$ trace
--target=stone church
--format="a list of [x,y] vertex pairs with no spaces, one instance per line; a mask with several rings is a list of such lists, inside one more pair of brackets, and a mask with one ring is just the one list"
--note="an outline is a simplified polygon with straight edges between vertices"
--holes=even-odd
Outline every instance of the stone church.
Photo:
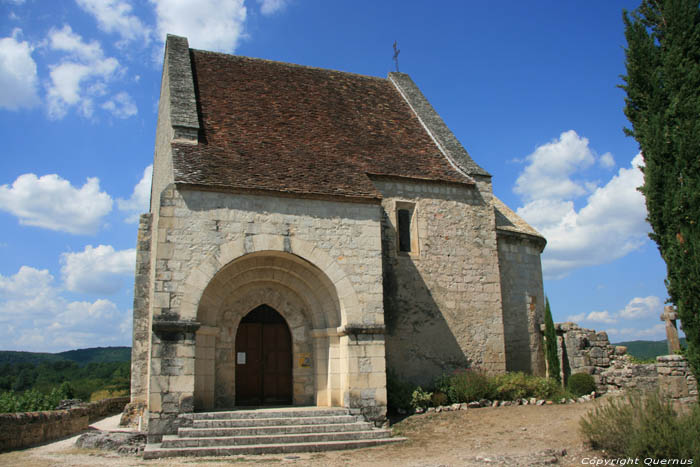
[[429,384],[437,375],[465,367],[493,373],[512,371],[544,373],[540,329],[544,301],[540,257],[546,240],[492,194],[491,175],[474,161],[406,73],[392,73],[382,78],[191,49],[185,37],[167,36],[158,117],[150,212],[141,216],[138,235],[132,364],[132,401],[146,404],[143,421],[153,442],[176,430],[182,414],[263,405],[347,407],[378,423],[386,418],[388,374],[416,384]]

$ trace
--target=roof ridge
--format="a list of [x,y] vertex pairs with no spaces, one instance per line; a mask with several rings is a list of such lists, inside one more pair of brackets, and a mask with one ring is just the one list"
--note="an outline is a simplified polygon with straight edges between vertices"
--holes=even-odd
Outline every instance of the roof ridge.
[[281,61],[241,55],[229,54],[222,52],[209,51],[200,49],[190,48],[190,50],[199,53],[211,55],[217,55],[229,58],[235,60],[247,60],[278,65],[294,68],[299,68],[325,72],[328,73],[334,73],[381,81],[388,82],[389,78],[383,78],[378,76],[366,75],[352,72],[312,66]]

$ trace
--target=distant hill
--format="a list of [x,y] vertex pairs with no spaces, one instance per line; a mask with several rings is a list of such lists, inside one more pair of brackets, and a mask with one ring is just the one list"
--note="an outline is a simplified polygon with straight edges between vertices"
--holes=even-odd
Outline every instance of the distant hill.
[[[627,353],[637,358],[645,360],[668,354],[667,340],[655,341],[651,341],[635,340],[637,341],[619,342],[612,345],[621,345],[627,347]],[[682,347],[686,346],[685,338],[681,338],[680,341]]]
[[77,363],[82,366],[91,363],[124,362],[129,362],[131,357],[131,347],[96,347],[92,348],[73,350],[57,353],[43,353],[12,351],[0,351],[0,365],[7,363],[11,364],[24,363],[29,363],[36,365],[47,362],[68,361],[72,361]]

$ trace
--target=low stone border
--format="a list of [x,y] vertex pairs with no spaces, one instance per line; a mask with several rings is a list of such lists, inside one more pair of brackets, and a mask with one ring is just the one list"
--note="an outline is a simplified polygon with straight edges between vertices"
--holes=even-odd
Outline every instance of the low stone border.
[[120,413],[129,401],[129,397],[113,398],[86,404],[65,410],[0,414],[0,452],[24,448],[76,434],[88,428],[90,423],[110,415]]
[[563,404],[583,403],[591,401],[600,395],[594,391],[590,394],[573,399],[561,399],[557,401],[532,398],[525,398],[512,401],[498,400],[490,400],[484,399],[467,403],[457,403],[443,406],[423,408],[416,408],[413,412],[417,414],[428,413],[436,413],[452,411],[465,410],[477,408],[492,407],[517,406],[522,405],[533,405],[540,406],[544,405]]

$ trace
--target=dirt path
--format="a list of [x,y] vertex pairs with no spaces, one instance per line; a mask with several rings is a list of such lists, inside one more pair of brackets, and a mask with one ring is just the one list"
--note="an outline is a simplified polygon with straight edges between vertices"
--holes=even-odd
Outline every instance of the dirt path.
[[405,466],[542,465],[556,463],[567,466],[581,465],[581,458],[601,456],[586,448],[578,431],[578,419],[600,401],[583,404],[486,408],[435,414],[415,415],[393,425],[395,434],[410,438],[407,442],[381,447],[358,450],[288,455],[242,456],[223,458],[184,458],[147,461],[133,457],[120,457],[115,454],[102,451],[89,451],[73,447],[75,438],[39,447],[0,455],[0,464],[16,467],[35,466],[118,466],[151,465],[186,466],[236,463],[236,465],[293,464],[301,466]]

